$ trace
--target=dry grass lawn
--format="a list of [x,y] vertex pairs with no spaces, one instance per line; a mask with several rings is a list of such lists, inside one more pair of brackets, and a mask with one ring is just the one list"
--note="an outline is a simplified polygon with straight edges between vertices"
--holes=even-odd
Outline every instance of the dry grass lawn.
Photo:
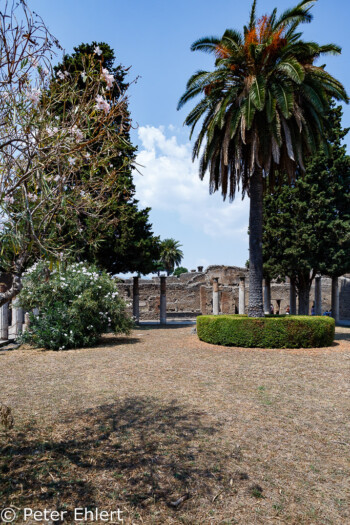
[[12,408],[15,424],[14,430],[0,432],[0,506],[11,506],[19,510],[16,523],[24,523],[21,511],[24,507],[67,511],[65,519],[54,523],[73,523],[73,507],[99,508],[105,510],[121,509],[124,524],[301,524],[350,524],[349,501],[350,448],[349,425],[350,329],[337,329],[336,341],[331,348],[304,350],[262,350],[216,347],[199,341],[189,327],[170,327],[166,329],[142,327],[127,338],[105,337],[98,348],[56,352],[22,348],[10,351],[0,350],[1,382],[1,401]]

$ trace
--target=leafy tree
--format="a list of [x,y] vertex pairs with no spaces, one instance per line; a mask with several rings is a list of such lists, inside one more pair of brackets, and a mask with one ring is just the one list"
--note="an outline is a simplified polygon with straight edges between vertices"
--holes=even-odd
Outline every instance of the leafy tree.
[[[138,210],[138,202],[135,198],[135,186],[133,180],[133,164],[135,160],[137,148],[130,143],[130,116],[127,110],[126,117],[123,121],[116,119],[115,124],[115,132],[120,138],[118,151],[114,151],[109,160],[109,168],[118,172],[118,176],[110,190],[114,197],[109,210],[110,216],[116,219],[111,223],[106,225],[100,232],[101,241],[97,244],[90,241],[89,229],[94,230],[94,219],[85,218],[81,226],[86,232],[86,240],[78,248],[82,258],[97,263],[112,273],[127,272],[150,273],[155,269],[155,263],[159,258],[159,238],[153,235],[152,226],[149,222],[149,216],[150,208]],[[108,92],[111,101],[115,101],[125,94],[129,85],[126,79],[128,70],[121,65],[115,66],[115,54],[108,44],[93,42],[89,44],[82,44],[74,48],[74,53],[65,56],[62,64],[56,67],[56,71],[64,70],[70,73],[81,72],[80,88],[81,98],[85,96],[84,74],[87,57],[94,55],[95,48],[99,53],[96,67],[103,77],[113,79]],[[73,228],[71,233],[72,239],[75,233]],[[100,172],[100,177],[104,178],[104,173]],[[63,109],[58,107],[59,113]],[[95,148],[100,147],[97,143]]]
[[[111,153],[119,151],[121,140],[126,141],[115,132],[115,123],[129,127],[125,94],[112,101],[106,90],[106,81],[96,66],[96,52],[86,60],[84,80],[78,71],[70,72],[60,69],[55,77],[49,64],[55,40],[47,31],[44,22],[30,13],[24,0],[19,3],[7,3],[1,12],[0,35],[0,96],[1,100],[0,161],[0,217],[1,267],[13,273],[13,284],[10,289],[0,295],[0,306],[13,298],[21,289],[20,276],[32,258],[60,259],[62,252],[73,254],[85,238],[85,233],[81,227],[81,219],[93,221],[93,229],[89,230],[91,243],[98,244],[104,228],[108,228],[113,221],[109,211],[115,198],[110,189],[130,159],[124,159],[122,165],[112,170],[109,166]],[[80,90],[83,81],[85,97],[81,99]],[[55,113],[58,107],[64,108],[60,114]],[[103,171],[104,177],[97,177]],[[73,236],[66,232],[74,232]]]
[[273,187],[278,171],[286,172],[291,182],[299,171],[304,171],[304,157],[316,150],[319,144],[324,144],[324,117],[328,104],[328,94],[347,102],[348,98],[342,85],[324,70],[323,66],[315,66],[315,60],[326,53],[339,54],[341,48],[332,44],[321,46],[314,42],[302,41],[299,26],[312,20],[310,10],[315,1],[302,0],[296,7],[289,9],[279,17],[275,8],[271,14],[256,18],[256,0],[253,1],[248,27],[244,27],[243,33],[228,28],[221,38],[207,37],[197,40],[190,49],[212,53],[216,57],[215,68],[212,72],[198,71],[188,81],[186,91],[179,101],[178,109],[197,95],[203,95],[199,102],[186,118],[185,123],[191,127],[191,136],[198,122],[202,125],[193,149],[193,159],[201,155],[199,175],[202,180],[209,171],[209,188],[211,193],[221,189],[224,200],[228,194],[231,201],[235,198],[236,189],[241,185],[243,196],[247,193],[250,198],[249,239],[250,259],[249,270],[249,300],[248,315],[256,317],[263,316],[262,280],[263,276],[262,237],[263,209],[263,182],[267,175]]
[[161,243],[160,250],[160,264],[164,269],[169,276],[174,270],[175,265],[179,266],[183,257],[183,253],[180,248],[181,246],[179,242],[174,240],[172,237],[168,239],[164,239]]
[[184,267],[180,267],[182,266],[178,267],[174,270],[173,275],[175,276],[179,276],[184,273],[188,273],[188,269]]
[[342,109],[331,104],[327,118],[328,124],[327,138],[329,154],[327,155],[321,150],[307,162],[305,175],[297,179],[291,187],[285,177],[281,176],[281,187],[271,192],[267,191],[264,200],[264,272],[267,277],[289,277],[298,290],[299,300],[299,314],[309,314],[309,294],[312,281],[317,273],[337,277],[350,270],[350,159],[346,154],[346,149],[341,142],[349,130],[341,127]]

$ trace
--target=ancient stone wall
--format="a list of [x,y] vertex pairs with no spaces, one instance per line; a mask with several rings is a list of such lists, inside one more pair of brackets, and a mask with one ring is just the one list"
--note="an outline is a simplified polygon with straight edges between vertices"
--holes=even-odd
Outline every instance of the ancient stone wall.
[[[220,313],[227,314],[238,313],[239,289],[240,277],[245,277],[246,288],[245,301],[245,308],[247,312],[249,289],[248,269],[243,268],[214,265],[209,267],[203,272],[191,272],[182,274],[178,277],[171,276],[166,279],[167,295],[167,315],[169,319],[176,319],[192,318],[201,314],[211,314],[213,310],[213,280],[217,277],[219,284],[219,293]],[[150,280],[139,279],[140,307],[140,320],[159,320],[160,277],[154,277]],[[284,314],[289,303],[289,282],[271,282],[271,301],[274,307],[274,311]],[[340,304],[340,319],[350,319],[350,275],[339,278]],[[331,309],[331,279],[322,277],[322,313]],[[133,283],[131,279],[119,284],[121,293],[131,304],[133,292]],[[310,294],[310,312],[315,293],[313,284]],[[130,304],[130,313],[133,308]]]

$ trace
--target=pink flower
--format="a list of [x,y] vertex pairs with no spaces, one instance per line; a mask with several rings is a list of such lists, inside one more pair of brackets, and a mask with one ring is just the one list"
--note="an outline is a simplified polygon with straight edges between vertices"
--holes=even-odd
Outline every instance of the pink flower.
[[31,101],[35,105],[39,103],[41,94],[41,90],[39,89],[32,89],[26,91],[26,98]]
[[77,142],[81,142],[84,138],[84,136],[82,132],[78,127],[77,125],[74,125],[71,130],[72,134],[74,134]]
[[103,67],[101,77],[107,84],[107,89],[110,89],[112,86],[115,80],[113,75],[109,73],[108,69],[104,68]]
[[46,130],[49,137],[51,137],[55,134],[58,133],[58,127],[54,126],[55,127],[47,127]]
[[15,203],[14,202],[14,198],[11,196],[5,196],[4,198],[4,202],[11,204]]
[[106,114],[109,113],[110,109],[110,104],[100,95],[98,95],[95,100],[97,101],[96,108],[99,109],[104,110]]

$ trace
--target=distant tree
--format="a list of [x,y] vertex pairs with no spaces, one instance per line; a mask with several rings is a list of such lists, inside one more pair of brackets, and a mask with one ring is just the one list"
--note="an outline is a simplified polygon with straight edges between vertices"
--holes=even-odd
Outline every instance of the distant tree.
[[265,276],[269,278],[284,277],[288,276],[295,285],[299,296],[299,314],[309,314],[309,295],[312,282],[317,273],[337,277],[350,271],[350,159],[341,141],[349,131],[341,127],[342,108],[331,103],[327,117],[328,125],[327,138],[330,154],[327,155],[321,150],[308,161],[304,177],[298,177],[293,185],[289,186],[286,177],[280,176],[280,187],[271,192],[267,190],[264,202],[264,226],[263,243]]
[[181,246],[179,242],[172,238],[162,240],[160,247],[160,265],[167,273],[169,276],[174,270],[175,265],[179,266],[183,257],[183,253],[180,248]]
[[[159,248],[160,244],[159,238],[153,235],[152,226],[149,222],[149,216],[150,208],[139,209],[139,204],[135,197],[135,185],[133,179],[133,165],[135,161],[137,148],[131,144],[129,130],[130,116],[126,107],[127,118],[122,122],[116,118],[115,125],[115,132],[119,139],[119,148],[111,153],[108,163],[109,170],[116,170],[119,174],[110,190],[114,197],[109,210],[110,214],[115,220],[100,230],[100,243],[91,243],[87,230],[93,228],[93,221],[87,218],[82,221],[81,227],[87,233],[85,242],[79,247],[80,258],[97,263],[111,273],[134,272],[145,274],[154,271],[155,265],[160,256]],[[62,63],[55,68],[57,72],[63,70],[69,73],[77,72],[81,73],[80,87],[82,100],[85,95],[84,72],[87,58],[92,55],[97,56],[96,66],[107,83],[107,91],[112,102],[125,94],[129,84],[126,79],[128,69],[120,65],[115,65],[115,53],[108,44],[103,42],[93,42],[89,44],[84,43],[74,48],[74,53],[65,56]],[[99,49],[99,54],[94,53],[95,49]],[[71,236],[76,235],[72,229]],[[80,241],[85,239],[80,235]],[[99,174],[103,178],[104,172]],[[61,106],[58,111],[62,111]]]
[[188,269],[184,267],[178,267],[174,270],[173,275],[175,276],[179,276],[184,273],[188,273]]
[[224,199],[228,196],[233,201],[237,187],[250,196],[249,241],[250,258],[248,315],[252,317],[264,316],[262,290],[263,268],[262,246],[263,198],[263,182],[268,175],[272,185],[275,173],[280,170],[288,173],[290,180],[294,178],[299,168],[303,172],[305,156],[314,152],[323,141],[324,131],[324,115],[327,108],[328,94],[345,101],[349,99],[342,85],[325,70],[324,65],[316,66],[314,61],[324,54],[340,54],[340,48],[333,44],[321,46],[315,42],[303,41],[300,24],[312,21],[310,10],[315,1],[303,0],[277,17],[277,9],[259,19],[256,16],[256,0],[252,4],[249,21],[242,32],[228,28],[221,37],[205,37],[194,42],[191,49],[211,53],[216,58],[214,71],[197,71],[188,81],[184,95],[180,99],[179,108],[198,95],[202,97],[184,122],[191,127],[191,136],[198,122],[201,127],[193,149],[193,158],[201,156],[199,174],[202,180],[208,171],[210,193],[221,190]]

